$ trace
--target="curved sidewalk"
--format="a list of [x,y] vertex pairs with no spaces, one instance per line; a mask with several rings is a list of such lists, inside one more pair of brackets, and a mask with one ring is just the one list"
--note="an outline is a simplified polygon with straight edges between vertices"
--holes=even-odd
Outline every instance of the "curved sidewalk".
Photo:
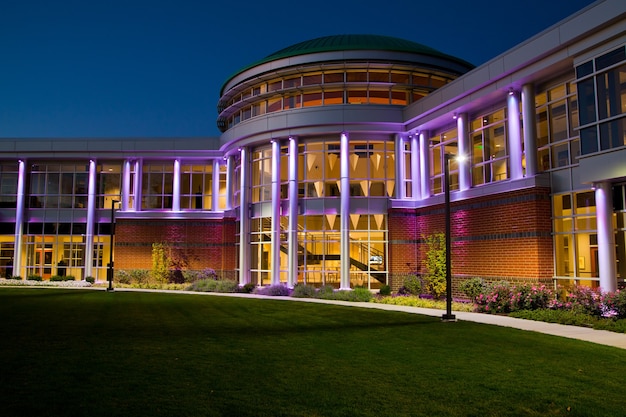
[[[626,334],[594,329],[590,328],[522,319],[505,316],[479,313],[452,311],[458,321],[469,321],[486,324],[508,327],[586,341],[619,348],[626,349]],[[351,307],[359,307],[403,312],[438,317],[442,317],[444,310],[366,302],[354,302],[306,298],[299,298],[280,296],[266,296],[250,294],[203,292],[150,290],[136,289],[119,289],[119,291],[151,291],[193,294],[197,295],[202,294],[218,296],[229,296],[253,298],[294,301],[341,305]]]

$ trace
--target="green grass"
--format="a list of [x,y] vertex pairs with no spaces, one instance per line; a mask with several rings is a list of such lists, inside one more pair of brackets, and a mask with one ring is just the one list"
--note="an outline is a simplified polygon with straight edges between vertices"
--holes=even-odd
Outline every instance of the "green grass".
[[59,289],[0,288],[0,415],[15,416],[230,416],[242,417],[315,416],[623,416],[626,350],[525,331],[468,322],[442,323],[439,318],[396,312],[303,302],[200,295]]

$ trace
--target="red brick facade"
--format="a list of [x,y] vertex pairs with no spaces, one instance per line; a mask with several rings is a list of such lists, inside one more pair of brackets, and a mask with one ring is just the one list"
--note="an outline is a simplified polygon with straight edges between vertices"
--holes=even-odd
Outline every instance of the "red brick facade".
[[[533,188],[479,197],[451,203],[452,273],[457,287],[461,278],[481,277],[491,281],[505,279],[510,281],[545,282],[552,280],[553,272],[551,207],[550,190],[546,188]],[[409,273],[425,273],[424,264],[426,253],[425,237],[437,233],[445,233],[444,205],[440,204],[424,208],[393,210],[389,212],[389,246],[391,286],[396,290],[401,284],[401,275]]]
[[186,268],[198,270],[209,268],[214,269],[220,277],[233,278],[236,265],[235,226],[235,220],[230,218],[215,220],[169,220],[165,219],[151,220],[132,220],[118,219],[116,225],[115,248],[115,266],[117,270],[146,269],[152,269],[152,243],[168,243],[180,258],[184,258],[187,262]]

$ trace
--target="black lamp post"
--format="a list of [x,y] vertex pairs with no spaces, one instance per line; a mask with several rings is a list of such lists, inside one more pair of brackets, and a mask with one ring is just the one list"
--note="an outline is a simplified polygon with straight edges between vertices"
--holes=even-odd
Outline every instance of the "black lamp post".
[[112,285],[114,272],[113,257],[113,248],[115,228],[115,204],[120,203],[120,201],[116,200],[111,200],[111,210],[110,233],[110,252],[108,269],[107,274],[108,282],[108,286],[107,291],[114,291]]
[[446,153],[444,156],[444,176],[445,198],[445,238],[446,260],[446,312],[442,317],[442,321],[456,321],[456,317],[452,313],[452,290],[451,267],[451,220],[450,193],[449,162],[451,158],[451,155]]

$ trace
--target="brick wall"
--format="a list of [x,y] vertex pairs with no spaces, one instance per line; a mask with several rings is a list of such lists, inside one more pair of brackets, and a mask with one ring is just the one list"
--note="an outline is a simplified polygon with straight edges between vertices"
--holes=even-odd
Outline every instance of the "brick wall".
[[[486,196],[451,203],[452,275],[457,283],[468,277],[481,277],[490,280],[506,279],[513,282],[550,282],[553,275],[551,204],[550,191],[546,188],[533,188]],[[424,238],[435,233],[445,233],[444,204],[411,210],[389,210],[389,236],[390,270],[393,290],[401,285],[401,276],[410,272],[425,273],[424,262],[427,250]]]
[[234,219],[227,218],[215,220],[170,220],[166,219],[150,220],[134,220],[118,219],[116,224],[115,253],[115,269],[152,269],[152,243],[166,243],[171,246],[179,258],[186,260],[188,269],[197,269],[212,268],[221,275],[234,270],[236,266],[235,239],[235,223]]

